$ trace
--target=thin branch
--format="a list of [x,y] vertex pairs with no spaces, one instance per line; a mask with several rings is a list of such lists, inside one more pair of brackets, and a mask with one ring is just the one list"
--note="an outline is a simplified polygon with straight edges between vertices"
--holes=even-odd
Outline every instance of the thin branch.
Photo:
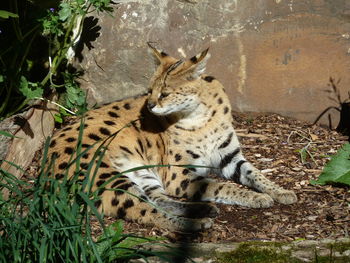
[[76,116],[76,113],[59,104],[53,101],[49,100],[45,98],[40,97],[36,97],[34,98],[40,100],[44,101],[49,102],[63,109],[71,114]]

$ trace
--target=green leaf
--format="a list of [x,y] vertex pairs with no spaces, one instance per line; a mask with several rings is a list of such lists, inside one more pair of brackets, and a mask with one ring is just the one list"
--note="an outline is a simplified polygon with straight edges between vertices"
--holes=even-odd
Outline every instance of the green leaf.
[[60,6],[61,9],[60,10],[58,14],[59,14],[59,19],[62,21],[66,21],[69,16],[71,16],[71,8],[69,4],[67,3],[61,3]]
[[62,124],[63,123],[63,119],[61,114],[55,114],[54,117],[55,122]]
[[336,155],[334,155],[324,168],[321,174],[317,180],[312,180],[310,184],[317,184],[321,185],[338,183],[343,184],[350,185],[350,144],[346,142]]
[[43,93],[43,89],[38,87],[37,83],[28,82],[26,78],[23,76],[22,75],[20,82],[20,87],[19,89],[22,94],[28,99],[33,99],[37,97],[42,97]]
[[18,18],[18,15],[4,10],[0,10],[0,18],[8,19],[9,17]]
[[4,76],[2,75],[0,75],[0,83],[4,81]]
[[0,130],[0,135],[1,135],[12,138],[21,138],[16,136],[15,136],[8,132]]

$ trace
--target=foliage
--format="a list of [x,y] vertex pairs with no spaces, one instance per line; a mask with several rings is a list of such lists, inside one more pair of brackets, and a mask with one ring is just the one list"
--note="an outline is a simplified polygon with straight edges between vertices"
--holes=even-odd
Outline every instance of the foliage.
[[[7,188],[11,193],[10,199],[6,200],[0,195],[0,262],[116,262],[127,262],[128,259],[155,255],[166,260],[169,258],[169,252],[155,252],[141,248],[140,245],[158,243],[158,239],[153,239],[123,234],[123,226],[121,222],[117,222],[105,229],[102,216],[95,207],[95,202],[99,200],[98,189],[92,193],[89,178],[95,175],[105,151],[103,146],[99,147],[95,153],[91,163],[98,163],[94,170],[91,164],[85,172],[80,169],[80,159],[91,147],[82,151],[80,143],[77,145],[75,154],[69,162],[67,169],[75,166],[75,176],[67,180],[68,170],[64,171],[64,179],[58,180],[52,176],[55,158],[48,159],[49,138],[45,145],[39,178],[34,179],[34,186],[18,179],[0,167],[0,190]],[[97,240],[93,238],[91,227],[91,219],[95,217],[105,232]],[[85,180],[79,182],[77,174],[86,173]],[[78,141],[81,141],[83,123],[81,123]],[[17,168],[16,164],[11,164]]]
[[324,168],[321,174],[317,180],[312,180],[311,183],[314,184],[318,184],[322,185],[329,184],[334,184],[338,183],[343,184],[350,186],[350,144],[346,143],[338,152],[336,155],[334,155]]
[[[87,14],[93,11],[106,12],[111,12],[113,2],[109,0],[68,0],[62,1],[56,0],[52,1],[26,0],[5,0],[5,10],[0,10],[0,112],[0,120],[5,118],[21,110],[34,99],[46,97],[53,93],[57,93],[63,97],[64,106],[79,113],[83,113],[86,109],[85,100],[86,94],[79,86],[76,80],[78,76],[77,72],[69,66],[67,55],[72,48],[77,44],[84,20]],[[48,3],[52,6],[47,7]]]

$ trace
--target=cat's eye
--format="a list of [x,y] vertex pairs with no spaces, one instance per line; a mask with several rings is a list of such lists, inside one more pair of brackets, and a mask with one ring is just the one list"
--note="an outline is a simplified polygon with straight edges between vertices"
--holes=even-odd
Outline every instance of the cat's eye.
[[162,99],[170,95],[168,94],[170,93],[164,93],[164,92],[160,94],[159,99]]

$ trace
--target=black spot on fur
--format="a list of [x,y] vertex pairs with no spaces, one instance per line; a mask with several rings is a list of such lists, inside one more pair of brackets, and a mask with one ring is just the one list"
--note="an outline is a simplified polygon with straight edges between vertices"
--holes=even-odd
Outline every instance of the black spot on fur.
[[201,200],[203,195],[206,191],[208,186],[208,183],[203,183],[200,187],[198,191],[194,194],[192,198],[194,202],[195,201],[199,201]]
[[129,110],[131,107],[129,103],[126,103],[122,106],[127,110]]
[[110,173],[103,173],[99,175],[99,178],[102,179],[106,179],[110,177],[111,177],[112,174]]
[[68,142],[72,142],[76,141],[76,138],[72,137],[67,138],[65,141]]
[[99,188],[97,193],[99,194],[97,195],[101,195],[105,192],[103,191],[106,191],[105,187],[101,187],[103,188]]
[[232,152],[226,155],[225,156],[221,161],[220,165],[220,169],[222,169],[226,167],[232,160],[240,151],[240,148],[238,148],[236,149]]
[[187,175],[189,173],[189,169],[184,169],[182,172],[183,175]]
[[100,139],[102,138],[97,135],[93,133],[89,133],[88,136],[89,138],[94,140],[97,141],[102,140]]
[[241,167],[243,164],[244,162],[245,164],[246,160],[240,160],[236,165],[235,170],[232,176],[230,177],[235,181],[233,182],[240,183]]
[[177,153],[176,155],[175,153],[175,161],[179,161],[183,158],[182,157],[181,155]]
[[68,165],[68,163],[66,162],[61,163],[58,167],[58,168],[62,170],[63,169],[65,169]]
[[51,155],[51,159],[57,159],[60,155],[59,156],[58,152],[53,152]]
[[117,211],[117,218],[122,219],[124,219],[125,215],[126,217],[126,213],[124,209],[125,208],[119,208]]
[[128,184],[124,184],[118,187],[118,189],[125,190],[126,191],[135,184],[131,183],[126,183]]
[[87,117],[88,120],[93,120],[95,118],[91,117]]
[[106,120],[103,122],[107,125],[115,125],[116,123],[112,121]]
[[155,190],[160,188],[160,186],[158,185],[154,185],[156,186],[149,187],[145,187],[144,190],[146,195],[148,195]]
[[178,195],[180,194],[180,188],[178,186],[175,191],[175,194]]
[[108,111],[108,115],[114,118],[118,118],[119,116],[116,112],[110,111]]
[[192,158],[197,159],[201,156],[197,154],[190,150],[186,150],[187,153],[191,155]]
[[134,204],[133,200],[129,199],[127,199],[123,204],[124,209],[130,208],[130,207],[134,206]]
[[110,134],[111,136],[111,133],[108,129],[101,127],[99,130],[101,134],[109,136]]
[[72,129],[72,127],[67,127],[62,130],[63,131],[68,131]]
[[113,198],[111,202],[111,205],[114,206],[118,206],[119,202],[116,198]]
[[222,98],[220,98],[217,100],[218,104],[222,104],[223,102]]
[[148,148],[151,148],[152,146],[151,142],[146,138],[146,144]]
[[220,190],[218,189],[217,188],[214,192],[215,197],[217,194],[218,196],[218,194]]
[[62,133],[58,136],[61,137],[63,137],[67,134],[63,133]]
[[175,180],[177,175],[176,173],[173,173],[171,179],[171,180]]
[[158,212],[157,209],[153,208],[155,209],[151,209],[153,210],[150,212],[154,214]]
[[216,110],[215,109],[212,113],[211,117],[212,117],[216,114]]
[[89,155],[90,154],[86,153],[84,154],[83,154],[82,158],[84,159],[88,159]]
[[140,212],[141,216],[145,216],[146,212],[146,209],[142,209]]
[[92,145],[88,144],[82,144],[82,147],[84,148],[88,148]]
[[188,187],[190,181],[188,180],[190,179],[187,179],[183,180],[180,184],[180,185],[183,191],[184,190]]
[[120,109],[119,106],[115,105],[112,107],[113,109],[118,111]]
[[102,202],[103,201],[99,200],[97,201],[96,201],[94,205],[95,205],[96,208],[99,208],[101,206]]
[[105,180],[98,180],[96,183],[96,184],[99,188],[104,182],[105,184]]
[[207,76],[203,79],[208,82],[212,82],[215,78],[211,76]]
[[219,147],[219,149],[221,149],[227,147],[230,143],[232,139],[233,135],[233,132],[231,132],[226,139]]
[[100,165],[101,168],[109,168],[109,165],[107,163],[103,162],[101,162]]
[[49,146],[52,147],[54,147],[56,144],[56,140],[52,140]]
[[59,180],[63,178],[64,176],[64,174],[58,173],[56,175],[55,173],[55,178]]
[[226,105],[224,108],[224,114],[227,114],[229,111],[229,109]]
[[64,151],[64,153],[68,154],[72,154],[74,150],[72,147],[66,147]]
[[179,144],[181,143],[177,140],[175,139],[174,138],[173,142],[178,145]]
[[[80,126],[76,128],[76,131],[79,131],[80,130]],[[85,123],[83,129],[89,126],[86,124]]]
[[169,55],[163,51],[161,51],[160,55],[161,53],[161,57],[165,57]]
[[126,180],[120,179],[116,180],[111,186],[111,188],[116,188],[117,186],[122,184],[126,182]]
[[196,63],[197,62],[197,58],[198,57],[194,56],[190,59],[192,61],[190,62]]
[[88,163],[80,163],[80,167],[83,169],[87,170],[89,165]]

